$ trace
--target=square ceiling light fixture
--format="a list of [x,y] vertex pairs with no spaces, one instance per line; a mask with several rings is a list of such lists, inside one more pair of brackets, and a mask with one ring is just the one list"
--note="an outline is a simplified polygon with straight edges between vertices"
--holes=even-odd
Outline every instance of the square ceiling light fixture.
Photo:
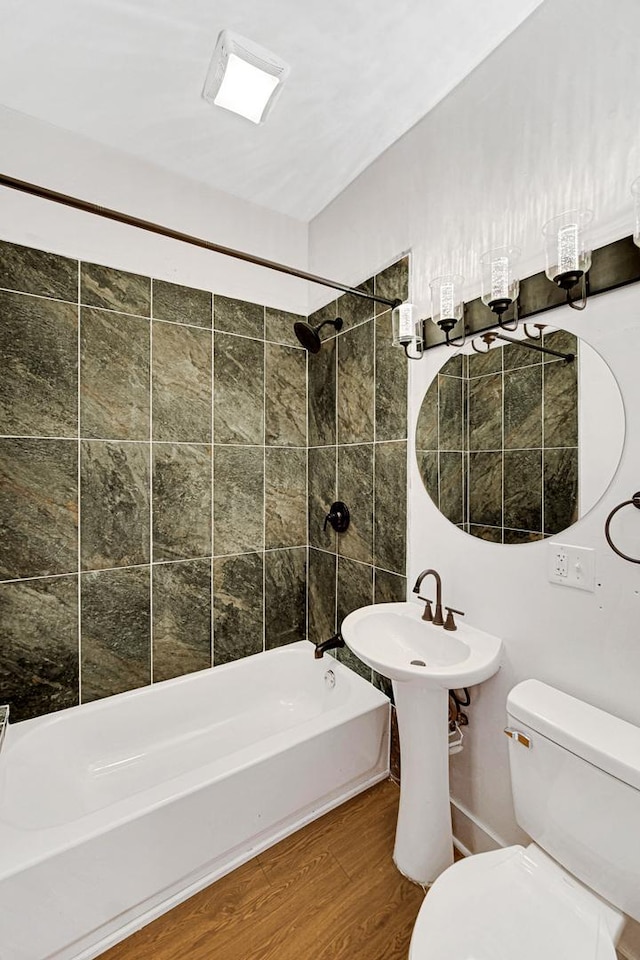
[[263,122],[271,109],[290,70],[289,66],[272,53],[249,40],[224,29],[219,35],[205,82],[202,95],[210,103],[236,113],[258,124]]

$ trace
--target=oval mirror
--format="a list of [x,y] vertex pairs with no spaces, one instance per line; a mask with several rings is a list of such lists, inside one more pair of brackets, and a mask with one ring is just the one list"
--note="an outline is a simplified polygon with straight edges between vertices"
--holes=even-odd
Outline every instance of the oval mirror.
[[622,398],[611,369],[589,344],[566,331],[538,323],[525,329],[531,336],[524,339],[522,331],[502,335],[519,340],[515,344],[487,335],[476,337],[447,360],[427,390],[417,419],[416,442],[418,465],[426,491],[442,514],[465,532],[489,541],[506,544],[523,544],[556,535],[585,515],[604,494],[616,471],[624,444],[625,425]]

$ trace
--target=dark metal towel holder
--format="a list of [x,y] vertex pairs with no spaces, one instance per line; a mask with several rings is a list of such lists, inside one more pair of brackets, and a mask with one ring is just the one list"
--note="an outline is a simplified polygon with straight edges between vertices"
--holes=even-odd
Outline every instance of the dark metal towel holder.
[[633,563],[640,563],[640,559],[634,558],[623,553],[613,542],[610,533],[610,523],[615,514],[624,507],[632,504],[636,509],[640,509],[640,490],[633,495],[631,499],[624,501],[611,510],[606,520],[604,530],[607,541],[612,550],[623,559]]

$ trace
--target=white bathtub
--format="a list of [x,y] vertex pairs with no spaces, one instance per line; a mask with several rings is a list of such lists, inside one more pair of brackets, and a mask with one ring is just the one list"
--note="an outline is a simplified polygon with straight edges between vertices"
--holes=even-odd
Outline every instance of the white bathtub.
[[[88,960],[296,829],[388,775],[389,705],[383,694],[328,656],[315,661],[311,644],[303,642],[10,727],[0,758],[0,960]],[[335,676],[335,687],[324,679],[330,669]]]

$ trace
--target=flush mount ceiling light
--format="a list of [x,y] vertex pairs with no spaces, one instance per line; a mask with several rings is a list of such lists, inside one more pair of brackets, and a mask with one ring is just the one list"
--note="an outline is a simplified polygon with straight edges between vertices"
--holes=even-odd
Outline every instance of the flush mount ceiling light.
[[208,102],[238,114],[257,124],[264,122],[276,99],[291,68],[274,54],[249,40],[224,29],[219,35],[204,85],[202,96]]

